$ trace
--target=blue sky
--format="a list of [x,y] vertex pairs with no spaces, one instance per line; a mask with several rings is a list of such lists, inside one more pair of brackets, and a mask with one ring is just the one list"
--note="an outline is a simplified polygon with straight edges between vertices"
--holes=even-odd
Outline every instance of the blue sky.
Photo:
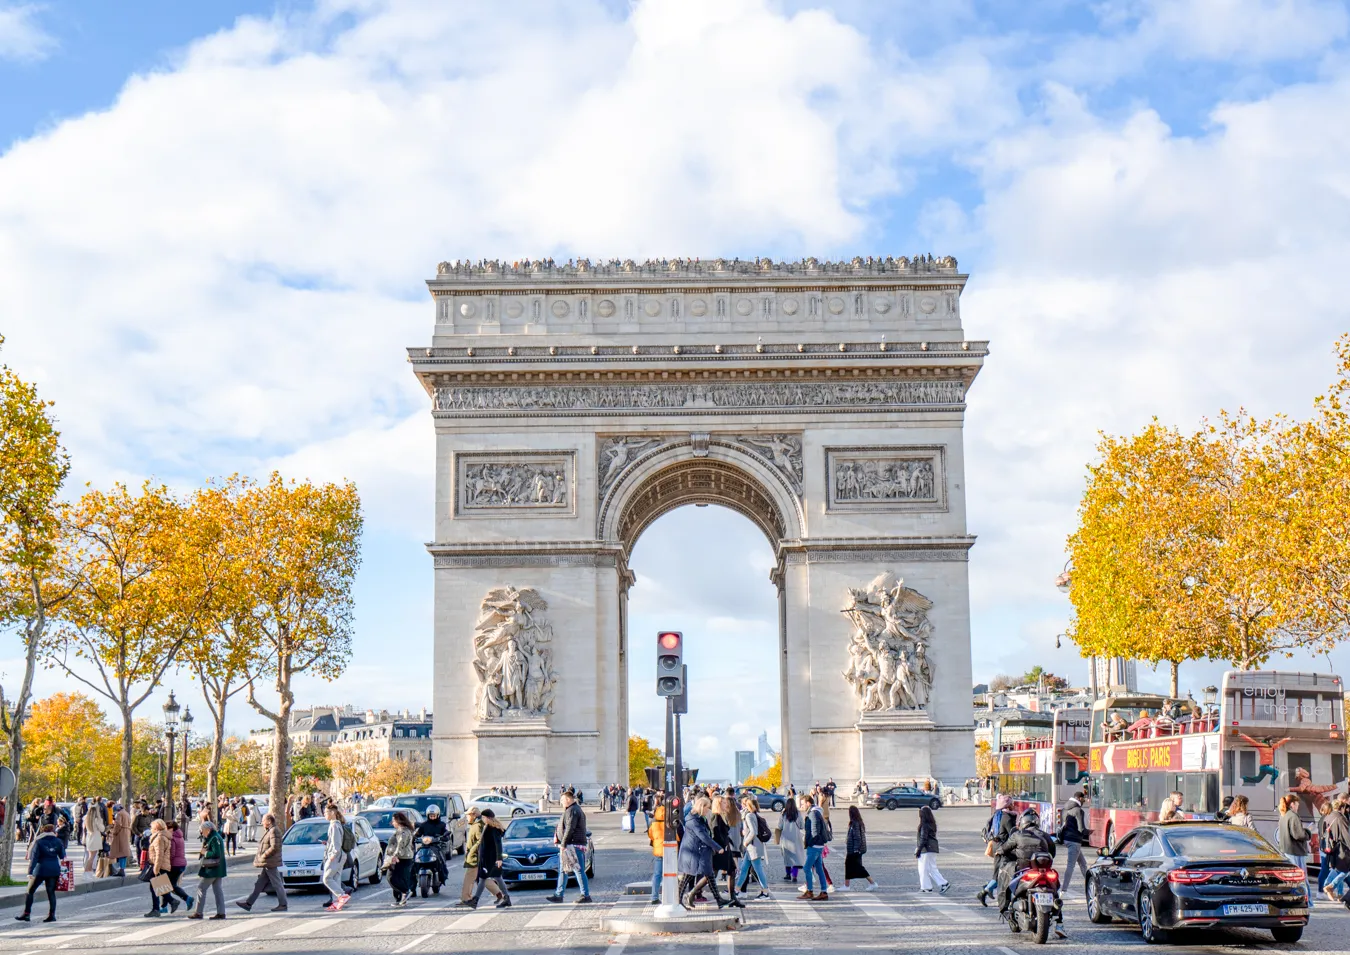
[[[1025,3],[718,0],[456,3],[439,0],[326,0],[316,3],[0,1],[0,321],[5,359],[54,398],[80,483],[153,476],[185,486],[236,471],[357,480],[369,517],[353,665],[337,686],[305,686],[308,699],[392,707],[430,700],[415,660],[430,654],[430,419],[401,351],[428,338],[433,316],[422,283],[440,258],[545,256],[955,254],[972,277],[962,304],[969,337],[990,339],[992,354],[970,397],[966,441],[976,678],[1042,663],[1080,677],[1083,665],[1053,641],[1067,623],[1067,601],[1052,588],[1098,431],[1133,431],[1154,416],[1186,426],[1225,407],[1302,414],[1333,373],[1331,341],[1346,328],[1350,147],[1346,4],[1327,0],[1118,0]],[[632,633],[677,625],[691,635],[691,661],[735,692],[694,701],[690,749],[711,776],[730,773],[730,753],[777,726],[775,674],[765,668],[776,626],[768,544],[748,522],[715,508],[689,509],[662,518],[637,544]],[[656,732],[644,657],[633,659],[634,730]],[[1203,687],[1215,668],[1184,667],[1183,683]],[[0,644],[0,672],[13,679],[13,645]],[[375,650],[394,642],[398,664]]]

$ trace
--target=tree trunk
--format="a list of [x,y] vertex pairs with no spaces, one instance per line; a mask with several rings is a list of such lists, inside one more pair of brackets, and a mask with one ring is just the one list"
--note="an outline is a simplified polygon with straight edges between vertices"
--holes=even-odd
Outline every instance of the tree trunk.
[[225,713],[228,696],[224,694],[225,687],[221,687],[221,696],[212,699],[209,690],[207,696],[208,706],[212,713],[214,725],[214,736],[206,776],[206,806],[210,809],[213,819],[219,824],[216,813],[218,790],[218,777],[223,755],[223,740]]
[[20,801],[20,772],[24,747],[22,732],[36,671],[39,647],[46,623],[45,608],[37,575],[31,572],[29,584],[35,604],[36,615],[25,622],[24,632],[25,668],[18,695],[14,701],[12,714],[5,714],[4,691],[0,688],[0,721],[8,731],[9,765],[15,780],[14,790],[2,801],[4,825],[0,825],[0,876],[9,877],[12,870],[17,814],[23,811]]
[[123,724],[120,771],[121,775],[121,800],[124,807],[131,807],[133,785],[132,774],[133,732],[131,711],[123,701],[120,705],[123,720]]
[[1169,661],[1170,667],[1170,695],[1172,699],[1179,699],[1179,663],[1176,661]]

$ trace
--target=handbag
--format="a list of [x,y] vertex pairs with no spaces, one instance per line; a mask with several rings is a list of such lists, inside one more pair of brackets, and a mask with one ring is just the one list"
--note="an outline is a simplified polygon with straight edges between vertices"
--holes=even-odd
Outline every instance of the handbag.
[[145,883],[149,883],[153,879],[155,874],[153,868],[147,864],[142,867],[138,874],[138,881]]
[[162,873],[154,876],[149,881],[153,892],[158,896],[164,896],[169,894],[172,890],[173,886],[171,881],[167,874]]
[[75,872],[72,859],[62,859],[60,862],[61,870],[58,878],[56,890],[59,892],[70,892],[74,890],[75,880]]
[[100,879],[109,877],[112,873],[112,863],[107,855],[100,855],[97,862],[95,873],[95,878]]
[[995,855],[994,845],[993,841],[988,841],[985,845],[984,855],[988,858],[993,858]]
[[774,829],[773,834],[773,844],[777,845],[781,843],[782,834],[782,830],[781,826]]

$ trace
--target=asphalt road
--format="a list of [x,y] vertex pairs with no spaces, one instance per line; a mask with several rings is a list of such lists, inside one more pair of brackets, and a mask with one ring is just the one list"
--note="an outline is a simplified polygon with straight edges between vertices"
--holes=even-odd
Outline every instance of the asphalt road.
[[[643,900],[619,895],[627,882],[650,877],[650,859],[644,836],[620,832],[618,814],[589,814],[597,846],[595,905],[575,905],[575,888],[561,906],[545,902],[546,889],[519,889],[511,910],[494,910],[487,902],[475,913],[453,908],[454,896],[414,901],[402,910],[391,909],[388,887],[363,887],[344,911],[334,916],[319,908],[326,895],[293,896],[288,913],[273,917],[265,899],[248,915],[230,904],[227,921],[188,921],[181,915],[153,920],[140,916],[148,906],[147,890],[140,886],[60,900],[56,924],[10,922],[11,909],[0,915],[0,951],[8,955],[34,955],[54,951],[185,955],[315,953],[586,953],[590,955],[647,955],[674,951],[691,955],[734,955],[740,952],[898,952],[987,953],[1029,955],[1039,947],[1012,933],[973,897],[990,870],[977,833],[987,813],[978,809],[950,808],[939,811],[941,869],[954,886],[946,896],[919,894],[913,854],[916,811],[867,812],[870,851],[865,861],[882,886],[880,891],[837,893],[826,903],[799,903],[792,886],[775,885],[775,901],[751,903],[740,931],[704,936],[616,936],[598,931],[600,917],[615,906],[643,906]],[[1274,950],[1350,952],[1350,912],[1340,905],[1319,904],[1302,942],[1292,946],[1274,944],[1268,933],[1242,931],[1185,937],[1177,944],[1152,948],[1160,952],[1224,952]],[[1122,925],[1094,926],[1088,923],[1080,895],[1068,909],[1065,926],[1071,938],[1046,945],[1063,951],[1117,953],[1126,948],[1144,948],[1136,929]],[[239,856],[227,881],[227,899],[238,899],[251,887],[253,871],[246,856]],[[842,877],[842,855],[830,855],[831,874]],[[769,873],[775,880],[783,876],[775,858]],[[45,902],[40,895],[36,912],[45,915]]]

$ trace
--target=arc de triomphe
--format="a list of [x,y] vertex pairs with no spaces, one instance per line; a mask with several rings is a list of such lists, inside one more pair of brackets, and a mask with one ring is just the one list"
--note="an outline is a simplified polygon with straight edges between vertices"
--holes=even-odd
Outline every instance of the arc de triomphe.
[[952,258],[919,257],[838,262],[726,261],[441,263],[429,284],[436,311],[432,345],[408,350],[413,369],[432,398],[437,447],[435,541],[434,786],[466,792],[502,782],[535,791],[546,783],[602,784],[627,778],[628,680],[654,683],[654,674],[627,672],[628,640],[627,621],[628,559],[638,535],[661,514],[687,503],[715,503],[737,510],[761,528],[775,549],[785,781],[967,777],[974,774],[966,528],[962,432],[965,395],[987,353],[987,343],[963,338],[959,299],[966,279]]

